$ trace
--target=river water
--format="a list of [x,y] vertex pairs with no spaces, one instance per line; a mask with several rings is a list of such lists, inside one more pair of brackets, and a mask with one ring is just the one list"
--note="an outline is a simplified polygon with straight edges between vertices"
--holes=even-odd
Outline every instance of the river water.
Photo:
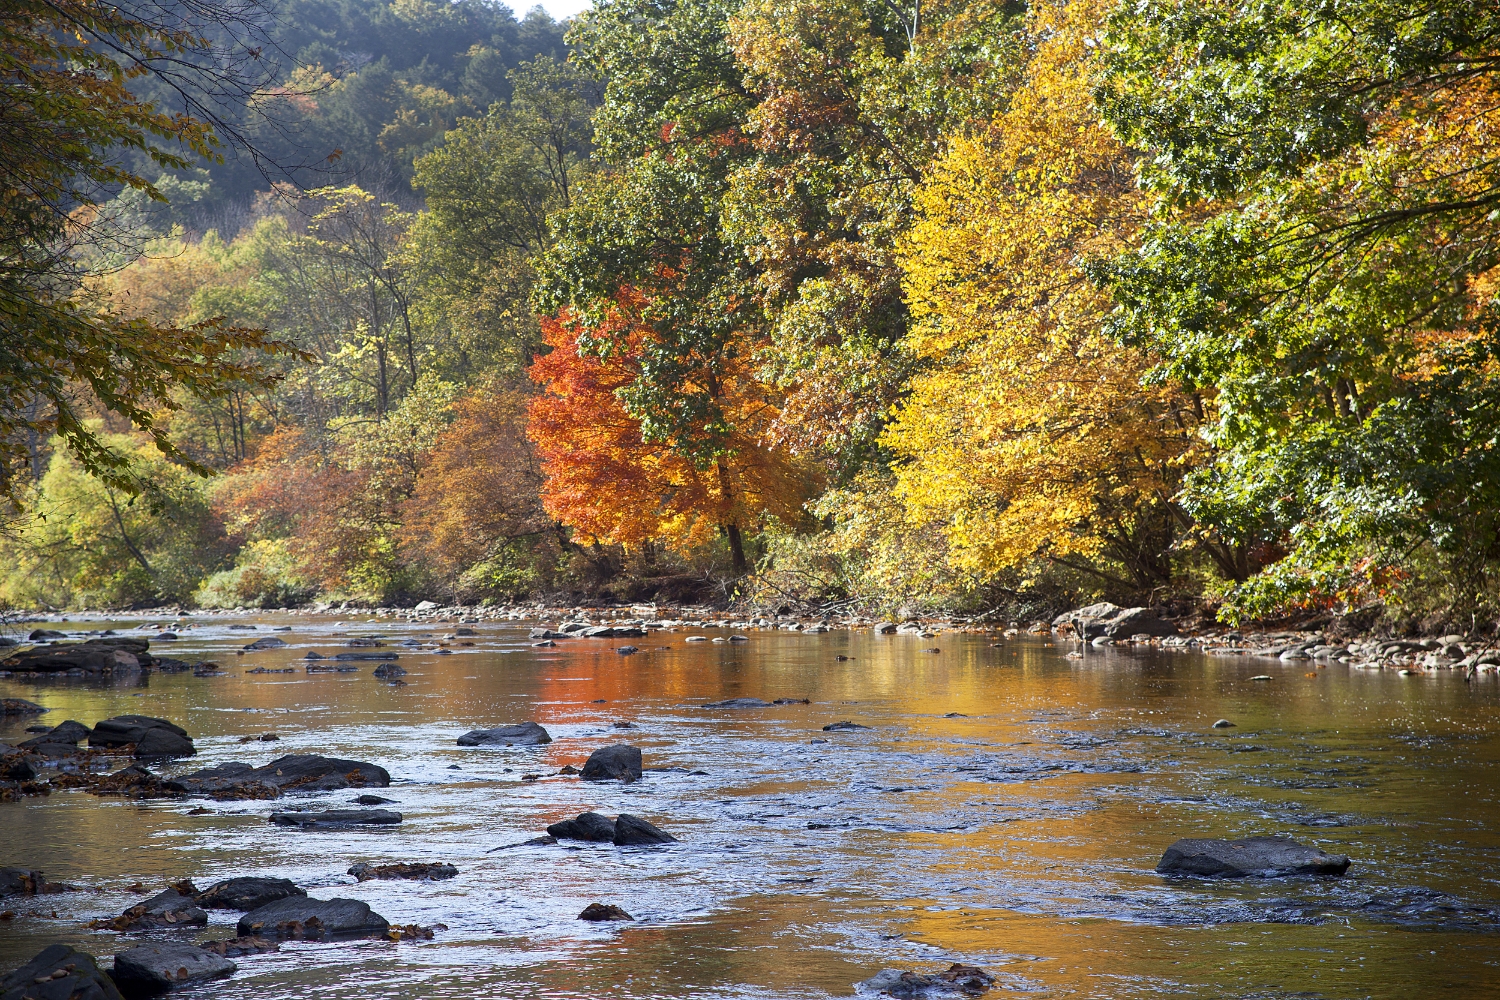
[[[268,825],[273,802],[123,801],[71,790],[0,806],[1,864],[35,868],[86,890],[8,903],[19,915],[0,924],[0,971],[16,967],[47,942],[66,941],[105,957],[130,944],[84,924],[119,912],[170,881],[261,874],[291,877],[317,897],[358,897],[394,923],[445,924],[432,941],[286,944],[279,953],[241,958],[235,978],[181,994],[217,998],[684,997],[842,997],[883,967],[933,971],[962,960],[998,976],[992,996],[1014,991],[1045,997],[1500,997],[1500,686],[1490,673],[1467,683],[1455,672],[1410,676],[1129,648],[1091,650],[1081,662],[1043,639],[750,631],[748,643],[684,642],[714,629],[652,633],[629,658],[613,652],[622,640],[580,640],[534,650],[519,624],[486,624],[450,655],[400,650],[404,687],[357,674],[305,674],[301,656],[371,634],[393,644],[453,627],[268,615],[252,633],[206,617],[162,653],[224,663],[228,676],[152,675],[144,685],[116,687],[0,680],[0,693],[46,704],[48,724],[132,713],[170,718],[194,736],[199,756],[165,771],[312,751],[384,765],[405,821],[397,828],[312,833]],[[1208,881],[1161,878],[1152,867],[1175,838],[1284,834],[1355,860],[1343,879]],[[681,840],[661,849],[569,844],[501,850],[584,810],[642,815]],[[648,772],[638,784],[586,783],[556,771],[615,741],[642,747]],[[461,871],[447,882],[355,881],[343,873],[355,862],[446,861]],[[555,742],[538,748],[457,748],[461,732],[531,719],[545,725]],[[741,711],[704,710],[702,703],[731,697],[808,698],[812,702]],[[637,921],[591,925],[575,918],[589,902],[622,905]],[[234,656],[248,639],[274,633],[288,648]],[[232,937],[235,913],[213,910],[207,937]],[[0,741],[15,742],[31,719],[6,721]],[[316,795],[312,804],[346,805],[357,791]],[[841,719],[872,727],[868,731],[822,732]],[[247,674],[294,664],[297,673]],[[279,742],[241,742],[272,731]]]

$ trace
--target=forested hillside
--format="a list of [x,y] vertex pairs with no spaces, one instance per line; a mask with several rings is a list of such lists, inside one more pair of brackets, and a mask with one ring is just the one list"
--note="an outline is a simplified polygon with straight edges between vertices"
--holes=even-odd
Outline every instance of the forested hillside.
[[71,306],[169,331],[219,327],[253,332],[216,355],[242,365],[205,392],[160,387],[144,421],[79,383],[80,407],[117,473],[104,477],[44,412],[14,424],[0,595],[18,605],[194,604],[277,607],[315,599],[505,601],[548,595],[610,599],[817,601],[1026,614],[1089,598],[1207,607],[1225,619],[1321,613],[1472,626],[1497,614],[1500,400],[1496,298],[1500,273],[1500,14],[1462,0],[1153,4],[952,1],[908,9],[857,0],[604,0],[569,25],[471,0],[290,0],[266,29],[281,60],[242,110],[246,150],[163,170],[154,202],[138,185],[76,210],[132,236],[76,251]]

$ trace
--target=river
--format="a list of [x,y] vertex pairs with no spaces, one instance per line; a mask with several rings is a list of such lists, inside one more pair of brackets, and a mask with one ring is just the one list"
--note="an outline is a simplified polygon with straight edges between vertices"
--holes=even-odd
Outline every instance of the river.
[[[451,654],[406,651],[402,639],[448,634],[454,626],[265,614],[251,632],[207,616],[153,652],[224,663],[228,675],[154,674],[133,687],[0,680],[0,695],[40,701],[50,724],[130,713],[166,717],[190,731],[199,755],[164,771],[313,751],[387,767],[400,827],[311,833],[267,824],[277,802],[129,801],[70,791],[0,805],[5,865],[29,867],[88,890],[7,902],[19,915],[0,924],[0,971],[16,967],[47,942],[64,941],[106,957],[126,944],[84,924],[120,911],[174,880],[268,874],[292,878],[316,896],[361,898],[394,923],[445,924],[429,942],[288,943],[277,953],[239,958],[235,977],[180,994],[213,998],[704,997],[842,997],[883,967],[936,971],[961,960],[995,974],[994,996],[1017,990],[1043,997],[1500,997],[1500,682],[1452,671],[1413,675],[1117,646],[1066,659],[1067,646],[1029,637],[748,631],[748,643],[685,642],[714,628],[651,633],[631,657],[613,651],[623,640],[574,640],[534,649],[522,624],[483,623]],[[1161,878],[1152,867],[1175,838],[1284,834],[1354,860],[1344,878],[1212,881]],[[506,849],[583,810],[641,815],[681,840],[664,848],[574,844]],[[358,673],[305,673],[302,657],[361,636],[383,636],[408,672],[401,687]],[[558,770],[615,741],[642,748],[648,773],[636,784],[583,782]],[[344,873],[355,862],[442,861],[458,866],[458,877],[440,882],[355,881]],[[555,742],[536,748],[458,748],[454,739],[466,730],[529,720],[545,725]],[[758,710],[704,710],[702,703],[733,697],[810,699]],[[593,924],[575,918],[589,902],[621,905],[636,922]],[[274,633],[288,648],[234,655],[247,640]],[[232,937],[235,913],[214,910],[206,937]],[[4,720],[0,741],[17,742],[36,718]],[[356,792],[318,795],[316,803],[347,804]],[[843,719],[869,730],[823,732]],[[246,673],[292,665],[297,673]],[[273,731],[278,742],[244,742]]]

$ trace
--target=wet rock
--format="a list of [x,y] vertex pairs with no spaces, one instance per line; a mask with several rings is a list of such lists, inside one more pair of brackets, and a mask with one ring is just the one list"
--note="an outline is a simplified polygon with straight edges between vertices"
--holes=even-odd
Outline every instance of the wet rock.
[[559,839],[549,834],[544,836],[533,838],[525,841],[493,848],[485,853],[494,853],[500,851],[523,847],[540,846],[546,846],[555,845]]
[[392,652],[384,653],[338,653],[332,658],[337,661],[393,661],[399,659],[399,654]]
[[280,951],[280,945],[273,941],[258,937],[238,937],[231,939],[212,940],[200,943],[199,947],[222,957],[231,958]]
[[290,880],[283,878],[249,876],[233,878],[217,882],[196,895],[197,904],[206,909],[222,909],[242,911],[250,911],[278,900],[295,896],[305,896],[306,892]]
[[194,755],[196,751],[185,730],[163,719],[136,715],[124,715],[98,722],[87,739],[90,747],[117,748],[131,745],[135,747],[134,756],[143,759]]
[[400,677],[406,675],[407,671],[402,667],[393,663],[385,663],[378,667],[373,672],[374,677],[384,679],[391,679]]
[[47,893],[49,889],[42,872],[28,869],[5,867],[0,869],[0,898],[15,896],[31,896]]
[[106,929],[124,932],[168,928],[189,928],[207,925],[207,912],[198,906],[194,894],[185,894],[174,888],[165,890],[150,898],[126,909],[119,917],[92,921],[89,926],[95,929]]
[[629,645],[616,648],[616,652],[621,655],[630,655],[639,651],[638,647]]
[[1156,868],[1157,873],[1233,878],[1246,877],[1275,877],[1301,875],[1341,875],[1349,868],[1350,858],[1340,855],[1330,855],[1318,849],[1300,844],[1289,838],[1262,836],[1231,841],[1193,838],[1180,839],[1168,848]]
[[620,814],[615,821],[615,833],[613,842],[617,846],[639,846],[664,844],[677,842],[675,838],[641,818],[630,814]]
[[633,917],[620,907],[612,904],[591,903],[580,913],[577,919],[587,921],[597,922],[608,921],[634,921]]
[[758,698],[743,697],[708,703],[701,707],[707,709],[746,709],[770,707],[772,703]]
[[614,842],[616,834],[616,823],[601,814],[594,812],[585,812],[573,819],[553,824],[547,827],[548,835],[559,840],[567,839],[597,842]]
[[193,665],[184,660],[166,657],[155,657],[153,663],[153,669],[165,673],[180,673],[189,671],[193,669]]
[[625,783],[634,782],[642,777],[642,754],[640,749],[632,746],[620,744],[601,748],[593,752],[585,763],[580,775],[583,780],[619,780]]
[[880,635],[895,634],[898,627],[896,623],[888,622],[878,622],[872,628],[872,632]]
[[8,716],[38,714],[44,713],[50,710],[28,700],[16,698],[0,698],[0,716]]
[[995,982],[995,978],[977,967],[956,963],[942,973],[926,974],[888,969],[857,985],[856,990],[861,993],[872,993],[911,1000],[918,998],[955,996],[978,996],[988,992]]
[[867,730],[872,728],[846,720],[823,726],[822,730],[826,732],[841,732],[848,731]]
[[362,882],[373,879],[384,879],[388,880],[401,879],[434,881],[455,878],[459,870],[451,864],[437,863],[396,863],[376,866],[365,863],[359,863],[349,868],[347,874],[354,876],[358,882]]
[[348,827],[358,825],[394,825],[403,822],[402,813],[381,809],[361,809],[357,810],[291,811],[272,813],[269,820],[272,824],[307,829]]
[[59,644],[33,648],[17,653],[0,663],[0,668],[17,672],[40,673],[54,673],[78,671],[86,675],[108,675],[136,673],[151,660],[148,654],[149,642],[144,639],[125,637],[91,639],[84,642]]
[[92,955],[59,944],[46,947],[28,962],[0,980],[0,1000],[123,1000],[119,988],[99,966]]
[[237,924],[236,932],[239,937],[260,937],[271,939],[335,940],[384,936],[390,925],[386,919],[372,911],[368,904],[356,900],[341,898],[326,900],[299,897],[280,900],[257,909],[243,916]]
[[285,641],[277,637],[271,636],[267,636],[256,640],[243,646],[242,649],[246,651],[254,651],[279,648],[283,648],[288,645]]
[[48,641],[66,639],[66,633],[57,630],[43,629],[35,629],[28,636],[28,641]]
[[529,638],[537,640],[546,640],[567,639],[572,637],[570,633],[555,631],[545,628],[535,628],[530,630],[529,634]]
[[225,957],[191,944],[165,943],[147,943],[116,954],[112,976],[122,993],[128,998],[154,996],[182,986],[231,975],[237,968],[236,964]]
[[1236,726],[1236,724],[1226,719],[1220,719],[1213,723],[1213,728],[1232,728]]
[[639,638],[647,635],[646,630],[633,626],[591,626],[573,634],[576,636],[586,638]]
[[241,798],[273,798],[287,791],[307,792],[332,791],[352,787],[387,787],[390,783],[389,772],[370,763],[312,755],[286,755],[258,768],[242,762],[231,762],[171,779],[167,784],[171,790],[190,795],[203,795],[223,800]]
[[804,698],[778,698],[771,703],[774,705],[807,704],[810,704],[810,699]]
[[507,725],[485,730],[473,730],[459,737],[456,742],[460,746],[527,746],[548,744],[552,741],[550,735],[545,728],[534,722],[528,721],[520,724]]
[[371,794],[364,794],[357,797],[354,802],[360,805],[371,806],[387,804],[393,804],[397,801],[382,796]]
[[73,720],[68,720],[46,731],[41,735],[17,745],[23,748],[44,744],[70,744],[76,746],[79,742],[88,738],[93,732],[86,726]]

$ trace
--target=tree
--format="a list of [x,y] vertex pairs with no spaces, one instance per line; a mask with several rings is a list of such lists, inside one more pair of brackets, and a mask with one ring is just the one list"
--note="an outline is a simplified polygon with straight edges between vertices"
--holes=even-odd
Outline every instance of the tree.
[[718,530],[728,537],[737,573],[748,570],[741,532],[767,513],[789,523],[799,522],[809,476],[784,453],[765,447],[762,436],[777,412],[760,385],[747,371],[720,366],[700,374],[717,412],[724,415],[726,430],[713,432],[715,446],[695,461],[693,444],[651,439],[623,400],[650,354],[643,345],[656,335],[637,315],[645,300],[624,298],[615,316],[614,349],[602,359],[578,350],[581,324],[569,318],[543,320],[543,334],[552,351],[534,361],[530,375],[544,390],[531,404],[529,429],[546,477],[541,499],[548,513],[589,541],[637,546],[661,538],[683,547],[703,544]]
[[[177,390],[205,399],[220,396],[230,384],[265,384],[270,378],[255,353],[294,350],[258,330],[235,328],[212,318],[188,327],[165,326],[96,308],[74,295],[88,266],[86,253],[111,235],[94,210],[110,190],[123,185],[160,199],[158,186],[122,164],[121,153],[138,151],[158,169],[175,170],[218,157],[223,143],[237,141],[238,134],[213,112],[213,93],[247,84],[234,55],[219,61],[203,22],[242,24],[234,8],[195,4],[153,16],[137,16],[123,8],[77,0],[41,3],[22,0],[0,12],[0,209],[0,495],[13,504],[19,502],[33,455],[32,442],[56,432],[83,468],[124,493],[140,492],[130,458],[110,448],[85,419],[90,398],[131,421],[166,454],[179,454],[159,425],[157,409],[177,407]],[[179,114],[136,97],[133,86],[147,77],[165,84],[183,99]]]
[[[983,575],[1045,559],[1088,573],[1117,593],[1140,593],[1173,581],[1171,550],[1188,519],[1175,502],[1178,484],[1202,452],[1195,431],[1202,403],[1166,385],[1143,385],[1153,360],[1142,351],[1117,346],[1105,333],[1112,298],[1083,273],[1088,259],[1114,257],[1132,244],[1149,207],[1136,187],[1131,156],[1099,118],[1089,91],[1097,64],[1086,42],[1099,25],[1101,3],[1034,6],[1025,29],[1031,52],[1021,84],[989,129],[973,136],[956,136],[914,197],[920,218],[901,246],[907,299],[915,320],[906,348],[932,365],[914,380],[883,440],[899,458],[895,488],[915,523],[946,522],[951,558],[959,569]],[[1244,575],[1230,550],[1205,538],[1226,573]]]
[[1292,553],[1273,573],[1242,592],[1249,608],[1360,603],[1363,584],[1400,575],[1443,582],[1446,595],[1433,602],[1463,611],[1495,605],[1494,568],[1500,553],[1488,456],[1499,416],[1493,408],[1497,343],[1494,283],[1500,260],[1500,166],[1494,137],[1500,125],[1500,16],[1489,6],[1437,0],[1424,4],[1364,3],[1163,6],[1123,8],[1111,19],[1098,95],[1116,131],[1145,150],[1143,179],[1168,205],[1143,235],[1141,247],[1100,272],[1120,298],[1119,336],[1161,357],[1163,377],[1216,396],[1217,414],[1207,430],[1221,457],[1193,481],[1185,503],[1205,521],[1262,533]]

